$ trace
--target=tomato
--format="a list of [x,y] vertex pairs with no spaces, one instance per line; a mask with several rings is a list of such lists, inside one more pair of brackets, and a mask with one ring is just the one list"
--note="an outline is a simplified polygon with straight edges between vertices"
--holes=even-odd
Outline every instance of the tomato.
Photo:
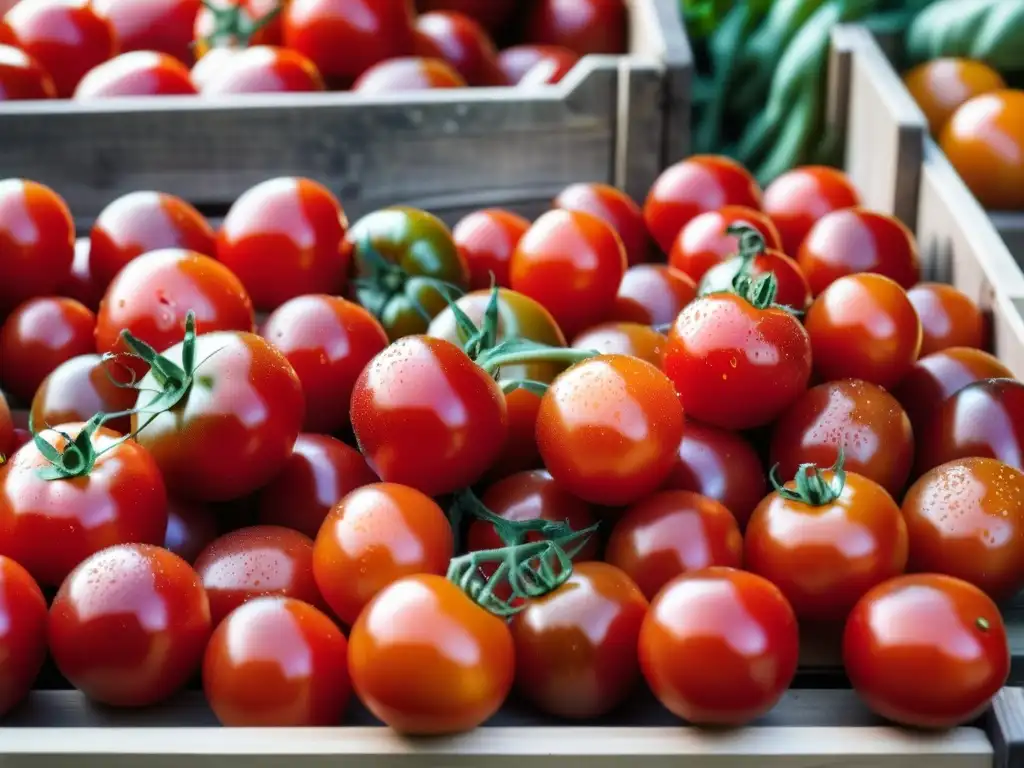
[[352,86],[352,92],[375,94],[402,91],[410,91],[467,87],[467,84],[457,70],[445,62],[435,58],[402,57],[387,60],[374,65],[361,74]]
[[986,457],[1000,460],[1018,469],[1024,470],[1024,384],[1013,379],[995,378],[968,384],[946,399],[939,408],[925,420],[919,434],[916,470],[919,474],[952,460],[969,457]]
[[89,262],[90,258],[90,243],[88,237],[80,237],[75,240],[74,255],[70,274],[64,279],[58,289],[58,295],[74,299],[87,307],[94,312],[98,310],[106,285],[100,285],[93,275]]
[[464,260],[468,265],[470,274],[469,286],[474,290],[489,289],[492,283],[502,287],[509,287],[509,264],[517,244],[531,225],[528,219],[506,210],[491,208],[474,212],[461,219],[452,230],[453,239]]
[[549,45],[559,45],[571,49],[580,55],[595,54],[621,54],[626,52],[627,45],[626,32],[629,21],[625,2],[621,0],[539,0],[527,18],[525,36],[527,42]]
[[345,247],[349,252],[360,286],[356,291],[359,301],[379,319],[392,340],[425,331],[429,323],[422,315],[435,316],[448,305],[447,297],[452,291],[438,285],[442,282],[462,290],[469,285],[469,268],[446,225],[435,216],[425,211],[406,207],[390,207],[370,213],[356,222],[346,235]]
[[825,166],[803,166],[781,174],[764,191],[763,208],[777,227],[782,239],[782,249],[785,254],[795,258],[808,234],[818,220],[835,211],[860,206],[861,202],[859,194],[851,181],[842,171]]
[[922,356],[953,347],[972,347],[981,349],[986,346],[988,334],[985,319],[978,307],[967,295],[950,285],[939,283],[921,283],[908,291],[908,296],[922,322],[923,338],[920,352]]
[[744,224],[754,228],[761,235],[767,248],[777,250],[781,248],[781,238],[775,226],[767,216],[759,211],[744,206],[726,205],[719,209],[697,214],[684,225],[671,245],[668,257],[669,265],[683,272],[696,281],[700,281],[708,270],[739,253],[739,238],[727,233],[727,228],[733,225]]
[[326,90],[324,82],[314,63],[298,52],[285,48],[269,46],[256,46],[240,50],[226,62],[220,71],[198,86],[203,96],[248,93],[291,92],[314,92]]
[[42,381],[63,362],[74,356],[94,352],[93,334],[96,324],[96,314],[72,298],[35,298],[22,304],[9,315],[0,328],[0,359],[4,360],[0,381],[8,392],[26,402],[30,402]]
[[405,577],[383,589],[362,612],[352,628],[349,640],[349,669],[354,691],[371,713],[398,732],[411,735],[444,735],[467,731],[477,727],[498,711],[513,685],[515,652],[511,634],[504,620],[493,615],[471,601],[456,585],[437,575],[428,574]]
[[683,431],[683,410],[668,378],[650,363],[623,355],[604,355],[581,361],[556,378],[542,399],[537,422],[537,443],[546,466],[556,481],[572,493],[588,501],[608,506],[630,504],[654,491],[665,479],[671,469]]
[[361,0],[291,0],[282,16],[284,44],[311,59],[325,77],[336,80],[342,86],[349,84],[376,63],[411,54],[414,46],[412,0],[397,0],[369,5]]
[[192,44],[194,20],[202,8],[202,0],[92,0],[93,10],[100,16],[108,20],[113,27],[120,51],[153,51],[171,55],[186,65],[193,60]]
[[304,727],[337,725],[342,721],[350,696],[350,684],[346,661],[348,644],[343,634],[328,617],[314,607],[293,598],[275,596],[256,599],[235,610],[213,632],[203,660],[203,689],[211,708],[222,725],[240,727]]
[[718,210],[728,205],[761,209],[761,191],[752,175],[736,162],[723,156],[695,155],[674,164],[661,173],[650,189],[643,208],[644,216],[649,232],[664,253],[668,254],[680,232],[687,223],[701,213]]
[[168,522],[163,546],[189,563],[194,563],[202,551],[218,537],[217,520],[213,512],[209,507],[193,502],[187,502],[171,498],[168,503]]
[[0,101],[56,98],[56,88],[51,77],[34,58],[14,45],[0,44]]
[[962,347],[953,347],[921,357],[912,367],[893,392],[908,414],[916,435],[920,434],[930,417],[946,400],[968,384],[990,378],[1013,378],[1012,372],[994,356],[978,349]]
[[912,287],[920,281],[920,267],[917,247],[913,234],[902,222],[891,216],[859,208],[851,208],[832,212],[819,219],[809,231],[798,252],[797,261],[808,280],[812,292],[817,296],[839,278],[859,273],[875,273],[890,278],[906,290]]
[[523,84],[529,74],[530,78],[525,84],[557,84],[573,69],[580,59],[578,54],[562,46],[528,45],[516,45],[501,51],[498,58],[498,63],[509,83],[516,85]]
[[317,182],[305,178],[281,177],[262,182],[246,191],[231,207],[218,232],[216,248],[216,258],[234,272],[250,294],[257,309],[271,311],[289,299],[309,293],[339,294],[344,291],[349,263],[346,252],[341,245],[348,223],[340,204],[329,190]]
[[15,449],[15,428],[11,412],[4,393],[0,390],[0,458],[0,467]]
[[[132,389],[116,386],[107,367],[98,354],[83,354],[68,359],[56,367],[44,380],[36,391],[31,403],[31,422],[38,429],[46,426],[74,422],[85,422],[100,412],[111,414],[127,411],[135,405],[136,394]],[[104,422],[105,426],[122,434],[128,434],[131,420],[126,416]]]
[[811,344],[815,372],[822,380],[861,379],[891,390],[908,373],[918,357],[922,341],[921,322],[904,289],[890,278],[874,273],[863,273],[841,277],[827,287],[812,304],[805,317],[805,325]]
[[216,78],[220,76],[223,71],[231,66],[231,62],[246,49],[231,47],[217,47],[209,50],[193,65],[190,71],[190,78],[194,86],[201,92]]
[[649,238],[644,221],[642,209],[624,192],[612,186],[598,183],[576,183],[564,189],[553,201],[553,207],[568,210],[580,211],[597,217],[613,228],[619,235],[626,250],[627,260],[630,265],[641,264],[647,260],[649,243]]
[[147,51],[134,51],[121,54],[93,68],[82,77],[74,91],[73,98],[79,100],[134,96],[194,95],[198,92],[191,80],[188,68],[173,56]]
[[811,304],[812,296],[808,282],[801,269],[794,260],[777,250],[765,250],[748,261],[740,257],[734,257],[713,266],[705,272],[700,282],[699,290],[700,294],[731,290],[734,279],[742,268],[746,268],[748,275],[754,278],[770,273],[775,275],[778,287],[775,302],[780,305],[803,311]]
[[[137,408],[143,411],[132,415],[132,428],[138,443],[147,448],[156,460],[169,486],[184,498],[199,501],[232,501],[256,490],[284,468],[299,433],[304,412],[303,396],[300,381],[286,359],[263,339],[251,333],[219,332],[198,335],[194,346],[195,374],[178,403],[170,410],[151,415],[151,404],[164,394],[152,370],[140,381]],[[164,359],[182,367],[184,344],[180,343],[163,352]],[[148,425],[139,433],[138,429],[144,421]]]
[[1020,182],[1024,174],[1024,92],[1017,90],[1001,90],[971,98],[955,111],[941,132],[940,143],[942,150],[971,191],[983,206],[990,209],[1024,210],[1024,187]]
[[14,560],[0,555],[0,715],[4,715],[25,699],[33,685],[46,658],[48,609],[43,593],[28,572]]
[[18,179],[0,180],[0,270],[5,278],[0,284],[0,317],[27,299],[53,294],[69,275],[74,255],[75,231],[71,213],[66,204],[53,190],[35,182]]
[[799,637],[795,614],[778,588],[760,576],[729,568],[717,567],[675,577],[652,602],[639,637],[639,655],[642,672],[656,698],[672,713],[696,725],[744,725],[767,713],[782,698],[797,670]]
[[213,51],[230,49],[243,50],[248,47],[267,46],[278,46],[282,44],[282,10],[290,0],[207,0],[194,17],[194,23],[191,30],[195,40],[193,47],[201,61]]
[[801,396],[775,423],[771,440],[771,463],[782,477],[793,477],[802,463],[830,466],[836,461],[840,447],[844,452],[846,469],[875,481],[896,499],[901,497],[913,464],[915,445],[911,422],[897,399],[880,387],[860,380],[843,380],[817,385]]
[[525,73],[516,85],[520,87],[532,87],[552,85],[561,82],[576,65],[580,59],[573,54],[572,56],[565,56],[545,55]]
[[625,355],[645,361],[657,367],[661,367],[667,342],[665,335],[645,324],[626,322],[610,322],[594,326],[576,337],[573,343],[573,348],[583,350],[593,350],[603,355]]
[[196,572],[181,558],[162,548],[144,544],[123,544],[102,550],[80,563],[62,584],[50,608],[48,628],[50,651],[62,675],[92,701],[113,706],[140,707],[164,701],[180,689],[199,667],[211,629],[208,600]]
[[976,96],[1004,89],[1006,85],[999,73],[980,61],[952,57],[934,59],[916,66],[904,75],[904,83],[928,121],[930,132],[937,137],[950,118],[963,103]]
[[417,10],[424,13],[442,10],[455,11],[466,15],[474,19],[488,30],[492,32],[498,32],[514,13],[517,7],[517,0],[417,0]]
[[262,329],[262,335],[283,353],[297,373],[305,394],[306,412],[304,427],[307,431],[331,433],[344,429],[349,425],[349,404],[355,381],[368,362],[388,345],[388,338],[380,323],[365,309],[340,297],[318,294],[297,297],[284,303],[269,316]]
[[697,296],[697,288],[693,280],[685,273],[663,264],[638,264],[627,269],[619,286],[617,296],[608,319],[657,326],[663,326],[672,323],[683,308]]
[[[0,18],[0,45],[9,46],[19,48],[20,45],[14,32],[8,23],[2,18]],[[0,12],[6,13],[18,0],[6,0],[0,4]]]
[[599,218],[583,212],[555,209],[538,218],[520,241],[510,262],[510,283],[512,288],[538,301],[550,311],[567,337],[571,338],[588,327],[605,319],[614,304],[618,289],[627,267],[626,255],[622,240],[612,228]]
[[1010,653],[1004,624],[996,605],[982,592],[968,583],[941,574],[907,575],[881,584],[864,596],[851,613],[843,636],[843,656],[846,672],[857,693],[874,712],[895,722],[915,727],[946,728],[973,722],[987,709],[992,698],[1006,682],[1010,671]]
[[500,86],[509,84],[498,64],[495,45],[481,25],[471,17],[452,11],[434,11],[420,15],[415,22],[415,31],[418,38],[426,38],[438,48],[444,60],[456,70],[470,86]]

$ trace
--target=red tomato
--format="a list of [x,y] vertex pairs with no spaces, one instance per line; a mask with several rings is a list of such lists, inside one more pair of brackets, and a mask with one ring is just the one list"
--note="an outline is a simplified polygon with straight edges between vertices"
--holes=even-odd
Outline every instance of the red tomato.
[[70,274],[64,279],[58,289],[58,295],[65,296],[80,302],[94,312],[98,310],[106,286],[98,283],[93,274],[89,263],[90,257],[90,243],[88,237],[80,237],[75,240],[74,255]]
[[316,538],[313,554],[313,575],[327,603],[342,622],[351,626],[371,599],[389,585],[405,577],[420,574],[445,575],[453,554],[453,533],[444,512],[431,498],[410,487],[391,483],[378,483],[351,491],[329,513]]
[[196,84],[203,96],[219,96],[242,93],[297,92],[314,92],[326,90],[324,82],[314,63],[298,52],[285,48],[270,46],[256,46],[241,50],[224,62],[219,72]]
[[418,39],[424,38],[437,49],[443,59],[456,70],[470,86],[498,86],[507,85],[508,81],[497,62],[497,49],[485,30],[473,18],[454,11],[435,11],[420,15],[415,22],[415,32]]
[[552,210],[538,218],[520,241],[510,262],[510,283],[512,288],[538,301],[550,311],[567,337],[571,337],[605,318],[614,304],[617,292],[627,267],[626,254],[621,238],[608,224],[592,215],[578,211]]
[[[136,395],[133,389],[117,386],[112,379],[107,367],[98,354],[83,354],[67,360],[55,368],[45,379],[36,391],[31,403],[31,422],[37,429],[45,426],[74,422],[85,422],[100,412],[111,414],[127,411],[135,405]],[[126,416],[104,422],[104,426],[122,434],[128,434],[131,420]]]
[[799,638],[795,614],[781,592],[768,581],[756,575],[729,568],[716,567],[676,577],[653,599],[639,637],[639,655],[642,672],[655,696],[672,713],[696,725],[744,725],[767,713],[785,693],[797,670]]
[[920,281],[920,268],[917,246],[912,232],[901,222],[892,216],[858,208],[850,208],[832,212],[819,219],[809,231],[796,255],[798,263],[806,276],[813,293],[817,296],[839,278],[859,273],[875,273],[890,278],[906,290],[912,287]]
[[498,32],[514,13],[517,7],[518,0],[417,0],[417,10],[424,13],[441,10],[448,10],[462,13],[474,19],[491,32]]
[[217,518],[209,507],[197,503],[171,499],[168,503],[168,520],[164,543],[164,547],[189,563],[193,563],[203,550],[218,537]]
[[858,694],[874,712],[896,722],[915,727],[946,728],[972,722],[988,708],[991,699],[1007,681],[1010,669],[1010,651],[1003,621],[995,604],[982,592],[968,583],[944,575],[907,575],[881,584],[863,597],[851,613],[844,632],[843,655],[845,670]]
[[94,351],[93,333],[96,326],[96,314],[72,298],[35,298],[22,304],[9,315],[0,328],[0,357],[3,361],[3,369],[0,380],[6,390],[23,401],[30,402],[40,384],[59,365],[73,357]]
[[651,601],[666,584],[681,574],[716,566],[739,568],[742,560],[743,538],[735,519],[728,509],[717,501],[689,491],[661,491],[628,508],[612,530],[605,553],[605,559],[628,575]]
[[215,630],[207,647],[203,663],[203,687],[208,703],[222,725],[240,727],[293,727],[336,726],[342,721],[350,696],[350,685],[347,664],[347,641],[336,625],[319,610],[299,600],[277,596],[257,598],[232,612]]
[[0,390],[0,458],[0,467],[12,453],[15,449],[15,429],[11,413],[4,393]]
[[33,685],[46,657],[47,641],[47,604],[42,592],[29,573],[14,560],[0,555],[0,715],[5,715],[26,697]]
[[572,719],[592,719],[608,713],[624,702],[641,679],[636,644],[649,605],[641,591],[625,573],[609,564],[598,562],[587,562],[576,566],[567,582],[544,597],[530,601],[522,611],[513,617],[510,627],[515,646],[515,685],[521,696],[545,714]]
[[181,558],[162,548],[144,544],[125,544],[104,549],[80,563],[62,584],[50,608],[48,629],[51,654],[64,677],[91,700],[112,706],[141,707],[164,701],[180,689],[199,667],[211,629],[208,600],[196,572]]
[[263,182],[251,188],[235,201],[221,225],[217,240],[216,257],[237,275],[251,296],[257,309],[272,311],[290,298],[312,293],[340,294],[344,292],[348,262],[347,251],[340,246],[349,225],[341,205],[328,189],[315,181],[303,178],[282,177]]
[[580,58],[577,53],[561,46],[529,45],[516,45],[501,51],[498,58],[498,63],[509,83],[516,85],[522,84],[533,85],[558,83],[574,68]]
[[277,46],[282,44],[282,10],[290,0],[207,0],[194,17],[194,23],[191,31],[195,40],[196,54],[203,59],[213,51],[228,49],[243,49],[253,46]]
[[330,433],[345,429],[349,424],[349,405],[357,377],[371,360],[388,346],[388,337],[381,325],[366,309],[340,297],[321,294],[301,296],[287,301],[272,313],[263,326],[262,335],[283,353],[297,373],[305,394],[306,412],[304,427],[307,431]]
[[65,202],[51,189],[35,182],[18,179],[0,180],[0,272],[5,277],[0,283],[0,317],[27,299],[53,294],[69,275],[74,255],[75,232],[71,214]]
[[813,298],[807,280],[799,266],[793,259],[776,250],[765,250],[748,261],[740,257],[734,257],[713,266],[705,272],[700,282],[699,293],[703,294],[714,292],[731,290],[734,279],[742,268],[746,268],[747,274],[753,278],[770,273],[775,275],[778,287],[775,302],[780,305],[792,308],[802,312],[809,306]]
[[700,281],[707,271],[739,253],[739,239],[727,233],[727,228],[732,225],[745,224],[757,230],[764,240],[766,247],[775,250],[781,249],[781,239],[773,223],[765,214],[751,208],[735,205],[727,205],[717,210],[700,213],[686,223],[672,243],[668,258],[670,266],[683,272],[696,281]]
[[827,287],[812,304],[805,317],[805,327],[810,338],[815,373],[823,380],[860,379],[891,389],[899,383],[917,360],[922,340],[921,322],[904,289],[890,278],[874,273],[863,273],[841,277]]
[[681,310],[697,296],[697,290],[694,281],[683,272],[662,264],[637,264],[627,270],[620,284],[617,296],[609,317],[614,320],[657,326],[667,325],[673,322]]
[[526,22],[525,40],[533,43],[564,46],[581,55],[592,54],[620,54],[626,52],[626,32],[629,20],[625,3],[621,0],[538,0]]
[[603,355],[624,355],[640,359],[660,368],[663,361],[667,340],[665,335],[646,324],[623,322],[610,322],[594,326],[576,337],[572,345],[575,349],[595,351]]
[[804,166],[793,169],[779,176],[765,189],[763,207],[777,227],[782,237],[782,249],[787,255],[795,257],[808,234],[817,221],[833,211],[858,207],[861,201],[857,191],[848,177],[841,171],[824,166]]
[[509,287],[509,263],[520,240],[530,227],[529,220],[512,212],[492,208],[474,212],[460,220],[452,231],[453,240],[469,266],[470,276],[470,287],[475,290],[489,289],[492,284],[503,287]]
[[701,213],[718,210],[728,205],[761,209],[761,191],[752,175],[736,162],[723,156],[695,155],[677,163],[662,172],[651,188],[644,204],[643,213],[649,232],[664,253],[668,254],[677,236],[687,223]]
[[351,420],[356,439],[371,468],[382,480],[411,486],[431,496],[452,492],[478,480],[500,454],[509,428],[504,396],[495,380],[471,361],[463,351],[449,341],[423,336],[409,336],[395,342],[368,364],[356,382],[351,401]]
[[638,359],[622,355],[605,355],[583,360],[556,378],[542,399],[537,422],[537,443],[546,466],[556,481],[572,493],[591,502],[609,506],[630,504],[653,492],[665,479],[671,469],[683,431],[683,412],[670,381],[654,366]]
[[414,735],[445,735],[471,730],[490,718],[501,707],[513,684],[515,657],[513,640],[506,622],[473,603],[456,585],[437,575],[416,575],[396,581],[377,594],[353,625],[349,642],[349,670],[355,692],[370,712],[399,733]]
[[51,77],[35,59],[13,44],[0,44],[0,101],[6,101],[56,98],[56,88]]
[[354,83],[351,90],[355,92],[375,94],[402,91],[410,91],[466,87],[467,83],[455,69],[441,59],[411,57],[402,57],[387,60],[374,65],[365,71]]
[[527,71],[517,83],[518,87],[534,87],[552,85],[561,82],[576,65],[579,59],[575,55],[571,57],[563,57],[545,56]]
[[241,54],[245,49],[230,47],[217,47],[209,50],[193,65],[190,71],[190,78],[194,86],[201,92],[211,81],[220,76],[222,72],[230,66],[232,60]]
[[934,283],[921,283],[908,291],[908,297],[922,322],[923,336],[921,351],[922,356],[953,347],[971,347],[981,349],[986,346],[988,334],[985,319],[975,303],[965,294],[948,284]]
[[144,51],[135,51],[121,54],[93,68],[82,77],[74,91],[73,99],[80,100],[135,96],[195,95],[197,91],[190,78],[189,70],[179,60],[166,54]]
[[[0,45],[10,46],[18,48],[20,45],[14,32],[8,23],[0,17]],[[0,5],[0,13],[5,13],[19,0],[4,0]]]
[[120,51],[153,51],[163,53],[174,57],[187,65],[194,59],[192,48],[194,22],[202,7],[202,0],[92,0],[93,10],[112,24]]
[[612,186],[598,183],[576,183],[564,189],[553,201],[553,207],[568,210],[580,211],[597,217],[614,229],[619,235],[625,248],[628,263],[632,265],[641,264],[647,260],[649,239],[641,208],[624,192]]

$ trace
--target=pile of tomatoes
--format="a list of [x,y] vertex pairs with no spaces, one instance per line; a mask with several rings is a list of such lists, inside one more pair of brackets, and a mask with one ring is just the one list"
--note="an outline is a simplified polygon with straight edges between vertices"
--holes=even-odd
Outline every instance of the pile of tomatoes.
[[233,94],[346,90],[368,93],[476,86],[540,86],[558,83],[585,54],[622,54],[626,49],[627,12],[625,0],[417,0],[228,0],[18,0],[0,20],[0,100],[71,98],[78,100],[135,96],[180,95],[229,96]]
[[852,685],[874,711],[900,724],[940,728],[972,721],[1006,680],[1011,659],[999,607],[1024,585],[1024,385],[989,352],[986,318],[969,297],[950,286],[922,282],[915,238],[898,220],[860,207],[858,193],[839,170],[798,167],[761,191],[746,170],[725,158],[697,155],[665,170],[642,205],[601,183],[572,185],[534,222],[504,209],[479,210],[450,228],[429,212],[396,205],[349,222],[332,192],[309,178],[273,178],[242,194],[216,229],[185,201],[155,192],[134,192],[111,203],[79,240],[65,202],[43,184],[13,178],[0,183],[0,382],[14,410],[0,400],[0,712],[24,698],[48,653],[66,680],[93,701],[132,708],[159,703],[200,675],[209,706],[226,725],[325,725],[341,723],[353,694],[383,723],[408,734],[454,733],[484,724],[513,692],[542,713],[565,719],[594,719],[622,705],[643,680],[668,710],[696,725],[744,724],[771,710],[795,677],[802,633],[843,627],[843,661]]

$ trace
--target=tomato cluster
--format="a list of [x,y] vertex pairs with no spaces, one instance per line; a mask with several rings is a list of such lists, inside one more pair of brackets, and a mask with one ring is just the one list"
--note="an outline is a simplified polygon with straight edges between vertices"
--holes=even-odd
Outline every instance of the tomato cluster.
[[800,167],[761,191],[744,169],[723,158],[697,156],[665,170],[642,205],[604,184],[573,184],[534,222],[502,209],[477,210],[451,229],[429,212],[400,206],[376,210],[351,223],[332,191],[309,179],[270,179],[242,194],[216,229],[185,200],[143,191],[112,202],[78,241],[66,204],[43,184],[14,179],[0,182],[0,383],[10,400],[0,401],[0,713],[24,699],[47,653],[70,684],[98,703],[139,708],[165,700],[199,673],[211,709],[226,726],[340,724],[353,695],[385,724],[405,734],[446,734],[487,722],[512,692],[547,715],[576,721],[600,717],[623,705],[642,680],[672,713],[697,725],[745,724],[772,709],[797,673],[800,627],[843,626],[843,659],[852,684],[872,710],[898,723],[941,729],[975,719],[1009,675],[1009,649],[998,605],[1024,585],[1024,384],[987,351],[986,317],[970,298],[950,286],[921,282],[915,238],[894,218],[859,207],[857,191],[838,170]]

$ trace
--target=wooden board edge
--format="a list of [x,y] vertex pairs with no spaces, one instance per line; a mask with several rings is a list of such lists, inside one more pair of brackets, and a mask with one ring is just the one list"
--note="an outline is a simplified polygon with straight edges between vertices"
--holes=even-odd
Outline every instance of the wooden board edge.
[[994,750],[994,768],[1024,768],[1024,691],[1020,688],[1004,688],[996,696],[984,719],[985,728]]

